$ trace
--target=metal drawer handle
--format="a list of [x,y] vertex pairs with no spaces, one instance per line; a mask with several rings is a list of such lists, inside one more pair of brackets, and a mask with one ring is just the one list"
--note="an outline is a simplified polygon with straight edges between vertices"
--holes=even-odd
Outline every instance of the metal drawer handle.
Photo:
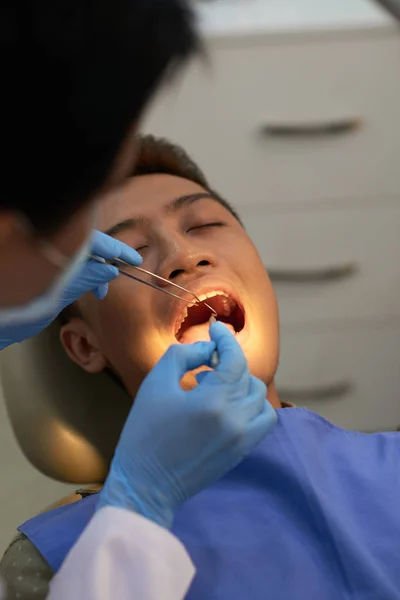
[[293,402],[294,403],[318,400],[328,401],[342,398],[349,395],[349,393],[353,391],[354,387],[351,382],[344,381],[342,382],[334,383],[329,385],[312,388],[297,389],[283,388],[278,387],[278,392],[283,401]]
[[260,127],[260,131],[263,136],[268,136],[286,138],[314,137],[333,136],[350,133],[360,129],[363,124],[363,120],[358,117],[349,117],[347,118],[341,118],[324,121],[286,122],[266,123]]
[[349,262],[341,265],[324,267],[312,269],[278,269],[266,267],[270,280],[274,283],[328,283],[348,278],[354,276],[359,269],[356,263]]

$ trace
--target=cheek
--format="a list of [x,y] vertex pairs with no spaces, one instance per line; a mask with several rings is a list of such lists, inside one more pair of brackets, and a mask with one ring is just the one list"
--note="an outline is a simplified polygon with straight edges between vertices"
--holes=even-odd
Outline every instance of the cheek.
[[86,295],[81,301],[83,315],[90,325],[96,336],[102,351],[107,357],[112,362],[131,345],[135,335],[139,337],[144,317],[142,309],[134,293],[123,283],[117,280],[110,283],[108,294],[103,300],[99,300],[91,294]]
[[112,358],[117,354],[131,354],[135,349],[143,336],[147,321],[146,316],[141,308],[135,300],[133,295],[128,296],[112,291],[110,291],[105,300],[97,302],[96,318],[99,335],[104,350],[108,353],[112,353]]
[[254,376],[258,377],[268,385],[273,381],[278,367],[279,357],[279,323],[277,303],[271,286],[269,286],[268,292],[268,296],[264,295],[262,302],[256,301],[252,308],[252,312],[254,316],[253,323],[251,330],[251,341],[246,352],[251,372]]
[[279,318],[277,301],[274,290],[264,265],[255,249],[247,254],[248,266],[245,283],[249,297],[251,316],[253,322],[252,335],[252,340],[247,353],[251,372],[268,384],[273,380],[278,365],[279,355]]
[[275,317],[277,310],[275,293],[268,275],[266,267],[263,263],[259,254],[255,247],[251,243],[251,247],[245,255],[245,265],[244,272],[249,287],[247,291],[250,293],[252,299],[257,303],[261,302],[261,304],[271,309]]
[[264,348],[267,348],[268,355],[278,356],[279,328],[279,317],[277,299],[271,282],[266,271],[265,267],[259,259],[258,264],[254,264],[253,276],[255,281],[254,290],[254,294],[252,294],[252,303],[256,313],[260,331],[260,339],[262,339]]
[[161,339],[152,314],[151,295],[143,285],[137,284],[130,285],[130,281],[117,280],[111,283],[106,299],[100,301],[92,297],[85,307],[85,314],[95,332],[102,351],[106,357],[109,364],[122,380],[130,395],[134,395],[142,380],[166,350],[165,340]]

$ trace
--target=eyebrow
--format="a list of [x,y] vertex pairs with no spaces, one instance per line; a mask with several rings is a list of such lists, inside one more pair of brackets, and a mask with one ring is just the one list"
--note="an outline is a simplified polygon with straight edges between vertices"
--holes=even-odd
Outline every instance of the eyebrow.
[[[206,192],[197,193],[180,196],[170,201],[164,208],[165,212],[168,214],[175,213],[185,207],[187,207],[203,199],[210,199],[217,201],[213,194]],[[151,222],[149,218],[142,216],[127,219],[114,225],[106,230],[105,233],[114,237],[123,232],[128,230],[141,229],[149,226]]]

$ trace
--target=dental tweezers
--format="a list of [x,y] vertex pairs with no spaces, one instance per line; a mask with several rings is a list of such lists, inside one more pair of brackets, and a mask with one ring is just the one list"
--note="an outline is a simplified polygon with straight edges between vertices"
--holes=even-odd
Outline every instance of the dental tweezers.
[[[111,260],[106,260],[90,254],[90,258],[98,262],[109,264],[116,267],[120,274],[149,286],[157,290],[190,304],[195,300],[197,302],[201,302],[197,295],[186,288],[141,267],[129,263],[118,258],[115,258]],[[156,279],[158,281],[171,286],[187,294],[192,297],[190,300],[168,290],[143,278],[134,275],[124,270],[128,267],[133,268],[140,273]],[[217,318],[217,313],[210,305],[205,302],[202,303],[210,310],[212,317]]]

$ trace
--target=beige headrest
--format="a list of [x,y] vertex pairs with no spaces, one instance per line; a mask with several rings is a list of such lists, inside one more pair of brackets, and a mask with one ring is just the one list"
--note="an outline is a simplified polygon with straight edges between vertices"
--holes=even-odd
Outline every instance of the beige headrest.
[[58,480],[74,483],[90,483],[103,481],[105,476],[123,425],[131,406],[131,401],[127,394],[105,374],[90,375],[82,371],[66,357],[59,340],[59,327],[54,323],[48,330],[35,338],[8,348],[0,353],[0,374],[5,399],[10,419],[17,439],[28,460],[43,473]]

